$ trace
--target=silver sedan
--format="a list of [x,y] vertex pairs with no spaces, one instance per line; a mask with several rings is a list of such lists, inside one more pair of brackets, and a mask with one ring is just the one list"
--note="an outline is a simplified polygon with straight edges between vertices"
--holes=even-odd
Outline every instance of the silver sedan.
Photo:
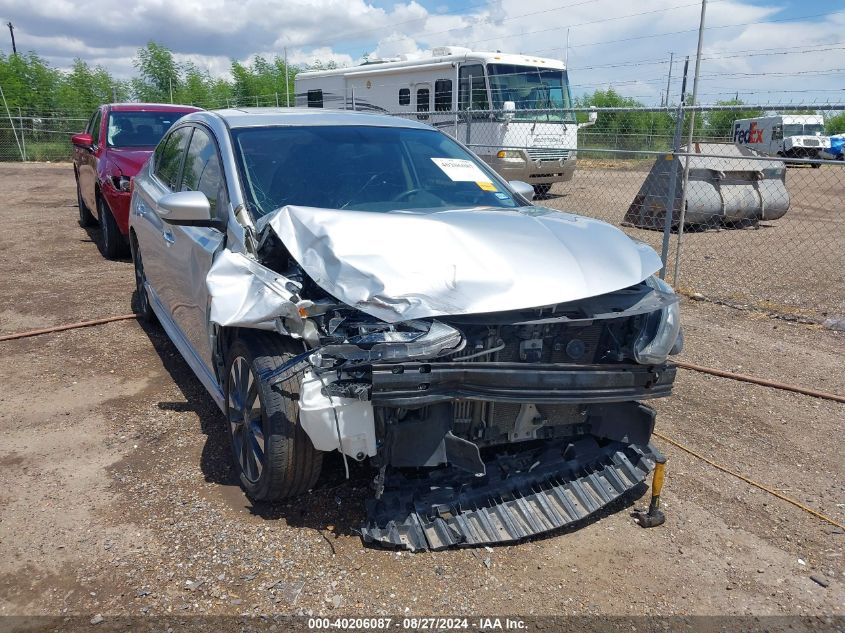
[[129,233],[141,313],[160,324],[226,416],[236,468],[246,494],[256,502],[302,494],[317,484],[324,452],[337,450],[345,461],[367,461],[373,468],[375,491],[362,532],[365,539],[414,549],[517,540],[581,520],[637,486],[661,458],[650,442],[655,412],[640,401],[669,395],[676,371],[667,358],[682,348],[677,297],[655,274],[662,265],[655,251],[606,223],[533,205],[530,185],[504,181],[465,146],[428,125],[390,117],[340,111],[255,109],[193,113],[171,129],[133,183]]

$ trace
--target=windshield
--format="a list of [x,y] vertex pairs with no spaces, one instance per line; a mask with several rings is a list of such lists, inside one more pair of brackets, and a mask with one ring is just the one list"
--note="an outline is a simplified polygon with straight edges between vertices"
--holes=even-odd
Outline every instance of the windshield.
[[443,133],[434,130],[365,126],[281,126],[237,129],[232,132],[248,204],[254,215],[260,216],[286,205],[382,212],[417,209],[433,210],[478,207],[512,208],[519,205],[492,170]]
[[188,112],[161,111],[157,112],[127,111],[111,111],[108,123],[107,143],[109,147],[123,148],[138,147],[155,147],[169,128]]
[[783,133],[784,137],[808,135],[813,136],[817,136],[824,133],[824,125],[820,124],[805,124],[796,123],[792,124],[784,124],[783,129]]
[[574,112],[535,113],[519,111],[537,109],[561,110],[571,108],[572,104],[567,75],[564,70],[505,64],[488,64],[488,70],[494,109],[502,109],[504,102],[513,101],[516,108],[515,118],[521,120],[534,120],[576,122]]

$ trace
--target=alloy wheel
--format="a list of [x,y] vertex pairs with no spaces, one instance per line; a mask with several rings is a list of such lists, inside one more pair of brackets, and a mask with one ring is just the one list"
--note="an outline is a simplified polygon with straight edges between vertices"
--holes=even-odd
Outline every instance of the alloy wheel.
[[258,482],[264,467],[265,443],[261,400],[258,390],[258,381],[245,357],[239,356],[232,361],[229,374],[228,397],[228,418],[234,454],[243,476],[252,483]]

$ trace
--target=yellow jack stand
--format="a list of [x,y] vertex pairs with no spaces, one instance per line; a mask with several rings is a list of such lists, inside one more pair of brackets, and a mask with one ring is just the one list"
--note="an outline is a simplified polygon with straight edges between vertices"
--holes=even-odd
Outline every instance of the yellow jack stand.
[[646,528],[655,527],[661,525],[665,522],[665,515],[660,509],[660,496],[664,481],[665,468],[666,458],[662,455],[657,459],[653,473],[652,488],[652,496],[648,511],[646,512],[639,511],[634,513],[634,517],[641,527]]

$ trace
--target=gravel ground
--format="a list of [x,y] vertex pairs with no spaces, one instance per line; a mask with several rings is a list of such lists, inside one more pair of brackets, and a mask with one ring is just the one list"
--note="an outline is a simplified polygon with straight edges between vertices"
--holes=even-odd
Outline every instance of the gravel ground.
[[[647,496],[619,504],[612,513],[575,530],[512,546],[415,554],[364,547],[355,531],[373,472],[357,466],[346,483],[339,460],[331,456],[316,490],[290,503],[252,506],[234,482],[221,415],[162,331],[127,321],[0,344],[0,597],[0,614],[80,615],[309,613],[358,615],[449,614],[739,614],[772,615],[845,614],[845,533],[658,440],[669,460],[663,499],[669,520],[663,527],[643,531],[628,516],[632,506],[647,503]],[[687,371],[680,371],[674,397],[657,403],[659,432],[845,523],[845,470],[841,448],[843,405]],[[0,235],[0,333],[127,313],[134,282],[130,262],[105,262],[96,251],[97,232],[78,228],[71,168],[65,165],[0,165],[3,231]],[[845,394],[845,335],[712,304],[684,300],[687,360]]]

